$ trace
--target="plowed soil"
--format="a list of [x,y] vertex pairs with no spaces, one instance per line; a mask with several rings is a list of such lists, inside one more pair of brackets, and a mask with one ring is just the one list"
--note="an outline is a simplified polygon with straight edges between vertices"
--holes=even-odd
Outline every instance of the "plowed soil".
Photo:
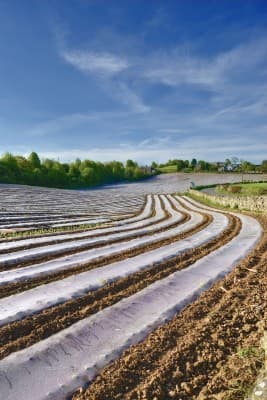
[[264,235],[258,246],[224,279],[215,284],[212,288],[205,292],[195,301],[174,317],[171,321],[150,334],[145,341],[129,348],[119,359],[107,366],[87,388],[81,388],[72,396],[72,400],[109,400],[113,399],[136,400],[165,400],[169,399],[186,400],[240,400],[244,398],[263,363],[263,353],[260,349],[260,340],[266,327],[267,311],[267,216],[258,217],[264,228]]

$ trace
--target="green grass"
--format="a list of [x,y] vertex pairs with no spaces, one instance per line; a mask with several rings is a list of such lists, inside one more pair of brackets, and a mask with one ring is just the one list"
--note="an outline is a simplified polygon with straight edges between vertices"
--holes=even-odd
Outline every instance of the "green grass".
[[261,348],[253,346],[245,348],[238,348],[237,353],[239,357],[244,358],[251,358],[251,357],[259,359],[261,362],[264,358],[264,350]]
[[159,171],[163,173],[172,173],[177,172],[177,168],[176,165],[169,165],[171,166],[167,166],[159,168],[158,169]]
[[[252,196],[267,195],[267,182],[257,182],[253,183],[242,183],[230,185],[218,185],[215,190],[219,193],[227,194],[236,195]],[[237,189],[236,193],[234,193],[234,189],[236,188],[238,187],[241,189]]]
[[[235,210],[238,209],[238,206],[232,207],[229,205],[223,205],[217,202],[201,196],[199,196],[189,192],[182,193],[196,201],[203,204],[211,207],[215,207],[224,211],[229,211],[229,209]],[[264,211],[256,210],[252,210],[254,211],[247,209],[243,208],[238,212],[249,212],[249,214],[253,213],[255,215],[260,215],[263,213],[264,215]]]
[[208,185],[201,185],[194,187],[194,190],[198,190],[201,191],[203,189],[212,188],[217,187],[217,184],[212,184]]
[[229,211],[230,206],[224,206],[219,203],[215,202],[203,197],[198,196],[188,192],[186,192],[182,194],[184,194],[188,197],[191,198],[196,201],[203,204],[211,207],[215,207],[222,210],[227,211]]

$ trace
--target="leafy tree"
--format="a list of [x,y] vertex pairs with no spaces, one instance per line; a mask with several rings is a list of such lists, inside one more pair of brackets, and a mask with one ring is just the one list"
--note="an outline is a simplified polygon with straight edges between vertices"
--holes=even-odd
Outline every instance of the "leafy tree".
[[231,158],[232,164],[234,165],[238,164],[239,160],[238,157],[235,156]]
[[185,168],[188,168],[190,165],[189,160],[185,160],[184,162]]
[[247,161],[243,160],[241,163],[241,171],[244,172],[251,172],[255,170],[255,165],[254,165],[251,163]]
[[261,168],[262,172],[267,173],[267,160],[263,160],[261,164]]
[[2,157],[2,161],[6,164],[8,168],[14,169],[18,167],[17,162],[17,161],[16,157],[11,154],[10,152],[6,152]]
[[76,163],[71,163],[70,165],[69,172],[70,173],[68,173],[71,179],[71,180],[75,180],[79,178],[80,176],[80,170],[78,166],[77,167]]
[[129,158],[126,162],[126,167],[129,168],[133,168],[137,167],[137,163],[130,159]]
[[185,168],[185,164],[183,160],[176,160],[177,172],[181,171]]
[[194,168],[198,171],[205,171],[206,167],[206,165],[205,161],[201,160],[200,159],[197,163],[196,167]]
[[28,160],[29,162],[33,168],[40,168],[41,164],[38,154],[36,152],[33,152],[29,155]]
[[191,161],[191,167],[194,168],[195,168],[197,164],[197,161],[194,157]]

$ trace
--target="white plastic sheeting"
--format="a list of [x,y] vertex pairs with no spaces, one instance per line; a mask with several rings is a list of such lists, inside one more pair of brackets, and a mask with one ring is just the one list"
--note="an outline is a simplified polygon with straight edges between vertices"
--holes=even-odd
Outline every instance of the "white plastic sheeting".
[[[139,211],[142,206],[146,194],[153,192],[146,190],[138,193],[132,189],[131,185],[126,185],[125,189],[121,191],[121,185],[116,185],[112,188],[103,187],[96,190],[83,191],[75,190],[67,190],[42,188],[19,185],[0,185],[0,192],[1,216],[7,217],[12,215],[21,216],[28,215],[45,214],[52,219],[54,214],[60,214],[69,216],[85,215],[87,218],[93,216],[94,219],[97,216],[110,218],[114,216],[118,217],[127,214],[133,214]],[[146,185],[141,184],[140,186],[146,188]]]
[[124,220],[120,221],[117,222],[117,225],[122,225],[135,222],[140,221],[144,219],[149,217],[151,213],[152,201],[152,196],[150,195],[148,195],[146,204],[142,212],[142,213],[139,214],[133,217],[128,218]]
[[148,333],[167,320],[215,281],[229,272],[233,267],[258,241],[262,233],[262,228],[258,222],[248,216],[240,216],[242,223],[242,229],[238,236],[224,246],[198,261],[185,270],[179,271],[106,309],[73,325],[66,329],[30,347],[12,354],[0,362],[0,392],[3,399],[14,400],[22,399],[47,400],[62,400],[79,386],[93,379],[100,369],[112,360],[117,358],[124,349],[144,338]]
[[[170,205],[164,197],[163,200],[167,210],[172,214],[171,218],[156,225],[147,226],[145,229],[141,228],[128,232],[129,233],[121,232],[115,233],[101,237],[88,238],[60,243],[48,245],[44,247],[35,247],[31,249],[21,250],[8,254],[0,255],[0,265],[6,266],[28,261],[35,260],[41,257],[59,255],[71,250],[76,250],[82,249],[88,246],[106,244],[113,240],[126,240],[137,234],[146,234],[152,232],[156,229],[161,229],[168,226],[172,223],[179,222],[182,218],[181,213],[175,212],[172,210]],[[161,219],[164,215],[164,212],[161,207],[159,199],[157,197],[155,205],[157,214],[160,214]]]
[[[67,278],[31,289],[25,292],[0,299],[1,316],[0,317],[0,325],[22,318],[25,316],[80,295],[85,292],[90,290],[94,290],[104,285],[104,284],[129,275],[135,272],[146,268],[157,262],[161,262],[169,259],[185,251],[201,245],[208,241],[212,237],[216,236],[224,229],[227,224],[227,218],[218,213],[217,217],[214,213],[213,226],[195,234],[186,239],[159,248],[142,254],[138,256],[114,263]],[[32,267],[26,267],[24,273],[20,269],[0,274],[3,283],[10,281],[29,278],[28,269]],[[35,269],[32,276],[41,272]],[[216,218],[220,217],[216,222]]]
[[152,196],[148,196],[148,200],[145,205],[144,209],[140,215],[114,223],[113,226],[105,228],[99,228],[93,229],[89,231],[73,233],[57,234],[57,235],[33,238],[24,239],[1,243],[0,244],[0,250],[15,250],[24,247],[32,245],[40,244],[40,245],[56,241],[58,242],[73,239],[73,240],[88,237],[99,235],[106,235],[118,231],[123,231],[136,228],[143,227],[148,224],[156,222],[163,217],[163,210],[160,210],[154,217],[149,217],[151,212],[152,200]]
[[[137,248],[146,245],[151,244],[159,240],[168,238],[189,230],[195,227],[202,221],[203,217],[197,213],[193,212],[191,214],[191,219],[185,223],[169,230],[154,234],[147,237],[143,237],[125,242],[122,242],[94,249],[79,252],[78,254],[74,254],[58,258],[53,260],[3,272],[0,273],[0,285],[11,281],[25,279],[44,274],[70,268],[98,260],[106,256],[117,254],[119,254],[124,251]],[[219,234],[227,225],[227,218],[223,215],[214,213],[214,219],[208,227],[197,234],[192,236],[195,240],[200,239],[202,243]],[[193,240],[189,238],[183,241],[187,249],[189,245],[193,246]],[[159,251],[165,252],[165,247],[160,247]],[[172,248],[177,249],[177,243],[174,243]],[[177,215],[177,218],[182,217]]]

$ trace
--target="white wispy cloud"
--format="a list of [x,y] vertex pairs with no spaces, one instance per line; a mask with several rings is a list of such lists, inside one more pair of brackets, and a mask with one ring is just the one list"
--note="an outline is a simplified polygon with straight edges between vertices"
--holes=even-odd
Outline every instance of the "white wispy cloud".
[[235,79],[252,70],[259,64],[266,62],[267,56],[266,38],[260,38],[248,43],[243,43],[229,50],[210,57],[192,54],[186,54],[178,49],[174,49],[168,52],[161,51],[151,56],[149,62],[144,64],[143,73],[144,78],[156,82],[160,82],[170,86],[178,86],[182,84],[197,84],[216,88],[219,86],[225,85],[234,78]]
[[[210,56],[199,55],[182,47],[158,51],[151,51],[144,55],[128,53],[121,55],[110,52],[105,52],[75,49],[61,49],[60,53],[64,60],[82,73],[93,74],[101,87],[108,95],[130,110],[135,113],[145,113],[152,110],[152,104],[148,100],[144,101],[143,95],[149,87],[159,83],[170,87],[176,91],[174,96],[170,100],[182,104],[190,92],[191,101],[195,102],[198,96],[194,91],[194,87],[208,89],[212,95],[207,107],[210,107],[209,113],[225,114],[236,112],[262,113],[266,99],[261,83],[258,76],[253,76],[255,70],[267,61],[267,52],[264,38],[259,38],[247,43],[243,43],[226,51]],[[182,86],[186,93],[181,94],[178,89]],[[248,98],[244,109],[243,98]],[[165,107],[161,103],[159,107]]]
[[157,82],[172,86],[178,86],[182,84],[200,84],[210,86],[214,84],[218,80],[218,76],[211,69],[209,65],[206,61],[192,57],[178,57],[173,54],[168,55],[162,55],[154,56],[153,64],[144,68],[143,77],[153,82]]
[[146,105],[140,97],[124,83],[122,82],[116,82],[113,86],[113,90],[112,92],[114,96],[115,97],[120,100],[123,104],[129,107],[133,112],[140,113],[145,113],[149,111],[150,107]]
[[81,72],[86,74],[89,73],[94,75],[97,79],[100,87],[111,97],[117,100],[121,104],[125,106],[134,113],[141,113],[148,112],[150,109],[136,93],[131,89],[126,80],[122,79],[121,74],[131,67],[131,63],[127,60],[127,57],[121,57],[117,55],[106,52],[93,52],[85,50],[61,50],[60,53],[63,59]]
[[116,55],[108,53],[99,53],[81,50],[65,50],[61,52],[61,55],[65,61],[73,66],[79,70],[83,72],[90,72],[112,76],[128,68],[129,64],[127,60],[120,57]]

